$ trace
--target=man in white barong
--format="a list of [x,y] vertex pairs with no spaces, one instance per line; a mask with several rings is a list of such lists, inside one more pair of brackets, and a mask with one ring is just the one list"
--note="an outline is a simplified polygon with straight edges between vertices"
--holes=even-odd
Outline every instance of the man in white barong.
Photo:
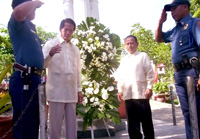
[[[120,65],[118,71],[118,98],[120,102],[123,98],[125,101],[128,125],[128,131],[130,139],[143,139],[144,135],[144,139],[154,139],[154,129],[152,120],[152,116],[151,109],[149,101],[152,95],[152,89],[154,81],[154,74],[153,69],[151,65],[150,59],[147,54],[143,52],[139,52],[137,49],[139,44],[136,37],[131,35],[130,35],[125,38],[125,48],[128,52],[128,55],[123,58],[120,63]],[[141,131],[140,125],[142,125],[143,133]]]
[[60,139],[61,135],[61,131],[62,123],[63,119],[65,119],[66,139],[77,139],[77,132],[76,109],[76,102],[82,103],[83,99],[81,88],[81,71],[80,56],[80,52],[77,46],[76,46],[70,41],[73,34],[75,30],[76,26],[75,22],[71,18],[67,18],[62,20],[60,24],[60,31],[61,35],[54,39],[47,42],[43,48],[43,51],[45,63],[44,65],[48,68],[48,72],[46,86],[47,100],[49,103],[49,123],[50,139]]

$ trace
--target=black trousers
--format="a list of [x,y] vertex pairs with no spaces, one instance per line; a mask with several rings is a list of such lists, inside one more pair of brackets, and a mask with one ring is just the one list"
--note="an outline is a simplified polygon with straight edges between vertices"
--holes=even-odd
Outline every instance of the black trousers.
[[[144,139],[154,139],[155,137],[154,133],[154,129],[152,119],[151,107],[150,106],[149,99],[131,99],[129,100],[125,100],[126,110],[127,114],[128,126],[128,131],[130,139],[143,139],[143,136],[144,134]],[[143,132],[143,135],[142,136],[141,130],[140,125],[142,125]]]

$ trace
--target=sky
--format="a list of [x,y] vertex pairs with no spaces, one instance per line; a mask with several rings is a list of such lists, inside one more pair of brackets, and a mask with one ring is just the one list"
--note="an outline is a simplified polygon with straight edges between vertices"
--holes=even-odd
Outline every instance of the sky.
[[[172,0],[99,0],[99,17],[100,23],[104,24],[108,28],[109,28],[111,33],[118,34],[122,40],[130,34],[131,28],[132,25],[138,23],[143,27],[150,30],[154,33],[158,24],[159,19],[163,8],[165,4],[171,3]],[[65,18],[63,10],[63,5],[62,7],[63,0],[42,0],[45,4],[41,8],[37,9],[35,18],[33,22],[36,26],[40,26],[47,31],[52,32],[59,32],[60,21]],[[7,26],[8,21],[12,12],[11,4],[12,0],[0,0],[0,24]],[[74,0],[74,19],[77,25],[84,19],[84,13],[83,0]],[[163,27],[163,31],[168,31],[166,30],[172,29],[175,24],[174,20],[171,18],[171,14],[168,12],[168,19],[165,23]]]

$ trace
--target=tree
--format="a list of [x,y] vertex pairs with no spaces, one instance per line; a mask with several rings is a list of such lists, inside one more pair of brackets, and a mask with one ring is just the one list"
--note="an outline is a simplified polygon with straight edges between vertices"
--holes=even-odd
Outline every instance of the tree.
[[191,5],[190,9],[191,13],[194,17],[196,17],[200,18],[200,7],[199,9],[200,5],[200,1],[198,0],[190,0]]
[[1,27],[0,28],[0,74],[4,68],[5,69],[6,66],[12,63],[13,63],[14,59],[12,47],[12,45],[10,41],[10,38],[8,34],[8,30],[3,26]]
[[43,27],[38,27],[36,28],[37,32],[37,33],[40,38],[42,46],[49,40],[57,36],[57,33],[51,32],[47,32],[43,29],[41,28]]

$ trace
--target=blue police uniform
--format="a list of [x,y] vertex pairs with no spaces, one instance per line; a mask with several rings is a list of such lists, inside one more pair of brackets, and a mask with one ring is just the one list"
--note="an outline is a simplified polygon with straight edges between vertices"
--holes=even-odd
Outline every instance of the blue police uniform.
[[[22,117],[18,122],[16,126],[13,127],[13,139],[37,139],[38,137],[39,121],[39,116],[38,93],[37,88],[39,83],[41,83],[41,79],[39,75],[32,73],[30,75],[31,84],[30,85],[29,90],[25,91],[23,90],[24,82],[23,78],[21,76],[21,72],[17,71],[14,71],[10,78],[9,85],[9,91],[11,98],[13,106],[13,123],[15,123],[24,110],[30,99],[33,94],[34,93],[35,93],[29,106],[25,113]],[[43,68],[43,56],[40,39],[36,33],[35,26],[29,21],[31,20],[26,20],[22,22],[18,22],[15,20],[13,15],[12,15],[8,24],[8,29],[10,37],[13,47],[15,61],[22,65],[26,65],[32,67],[42,70]]]
[[[190,14],[186,16],[180,21],[177,24],[171,31],[165,32],[163,34],[163,39],[165,43],[170,42],[172,43],[171,47],[172,51],[172,62],[175,68],[175,70],[174,74],[176,90],[180,101],[181,106],[185,121],[186,133],[187,139],[191,139],[190,119],[189,116],[189,108],[187,91],[186,80],[186,76],[190,76],[194,77],[195,82],[194,86],[195,88],[196,102],[197,106],[198,122],[200,128],[200,92],[197,91],[196,86],[199,77],[196,70],[190,65],[188,66],[189,65],[182,66],[183,65],[183,56],[184,54],[187,59],[189,59],[193,57],[198,57],[198,53],[200,45],[200,19],[198,18],[192,18]],[[200,129],[199,132],[200,134]]]

